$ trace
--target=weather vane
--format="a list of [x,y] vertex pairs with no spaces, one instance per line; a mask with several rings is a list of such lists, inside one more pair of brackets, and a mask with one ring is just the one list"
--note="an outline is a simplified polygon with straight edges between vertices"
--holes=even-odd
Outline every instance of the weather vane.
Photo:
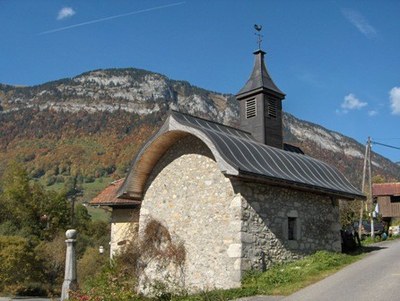
[[263,35],[261,35],[262,25],[255,24],[254,27],[257,32],[255,34],[258,38],[258,42],[257,40],[258,44],[260,50],[261,48],[261,44]]

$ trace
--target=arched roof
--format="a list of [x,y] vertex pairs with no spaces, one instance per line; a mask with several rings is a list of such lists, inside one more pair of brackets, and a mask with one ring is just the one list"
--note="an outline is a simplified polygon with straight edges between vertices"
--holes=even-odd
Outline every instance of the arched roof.
[[221,171],[227,176],[238,177],[249,180],[266,182],[277,185],[294,187],[298,189],[318,192],[340,197],[345,199],[364,198],[366,197],[357,189],[336,169],[323,162],[301,154],[286,151],[259,143],[249,133],[214,122],[177,112],[172,111],[162,127],[141,149],[135,158],[125,181],[118,193],[135,199],[142,199],[144,186],[154,166],[166,151],[178,140],[187,135],[193,135],[202,140],[211,150]]

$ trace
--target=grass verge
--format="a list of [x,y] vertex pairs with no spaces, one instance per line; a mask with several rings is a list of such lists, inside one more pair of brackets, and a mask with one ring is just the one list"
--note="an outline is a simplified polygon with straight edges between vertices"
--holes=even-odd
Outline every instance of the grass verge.
[[312,255],[308,256],[303,259],[294,262],[277,265],[263,273],[252,271],[245,277],[241,288],[226,290],[216,290],[207,292],[203,292],[197,295],[173,298],[173,300],[189,300],[191,301],[204,300],[210,301],[215,300],[228,300],[257,295],[290,295],[298,290],[323,279],[339,270],[345,266],[350,264],[362,258],[366,253],[361,251],[354,254],[347,254],[335,253],[323,251],[319,251]]

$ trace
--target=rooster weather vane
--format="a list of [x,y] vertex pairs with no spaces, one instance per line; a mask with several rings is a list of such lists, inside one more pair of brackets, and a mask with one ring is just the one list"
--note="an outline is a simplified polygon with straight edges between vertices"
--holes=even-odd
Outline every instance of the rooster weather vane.
[[262,25],[255,24],[254,27],[257,32],[255,34],[258,38],[257,42],[260,50],[261,48],[261,44],[263,35],[261,35]]

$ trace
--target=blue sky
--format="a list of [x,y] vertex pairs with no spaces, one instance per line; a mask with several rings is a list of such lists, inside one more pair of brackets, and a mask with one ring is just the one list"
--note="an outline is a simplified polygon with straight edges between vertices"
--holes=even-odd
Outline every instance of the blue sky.
[[[62,78],[75,76],[87,71],[104,68],[133,67],[161,73],[173,79],[189,81],[193,85],[222,93],[237,93],[248,79],[253,65],[253,52],[257,47],[253,26],[256,22],[264,27],[262,47],[267,53],[266,60],[269,72],[280,89],[285,92],[284,110],[300,118],[342,133],[364,143],[370,135],[374,141],[400,147],[400,0],[372,1],[262,0],[258,1],[188,0],[107,1],[41,0],[0,0],[0,83],[24,85],[34,85]],[[400,161],[400,151],[376,145],[372,149],[394,161]]]

